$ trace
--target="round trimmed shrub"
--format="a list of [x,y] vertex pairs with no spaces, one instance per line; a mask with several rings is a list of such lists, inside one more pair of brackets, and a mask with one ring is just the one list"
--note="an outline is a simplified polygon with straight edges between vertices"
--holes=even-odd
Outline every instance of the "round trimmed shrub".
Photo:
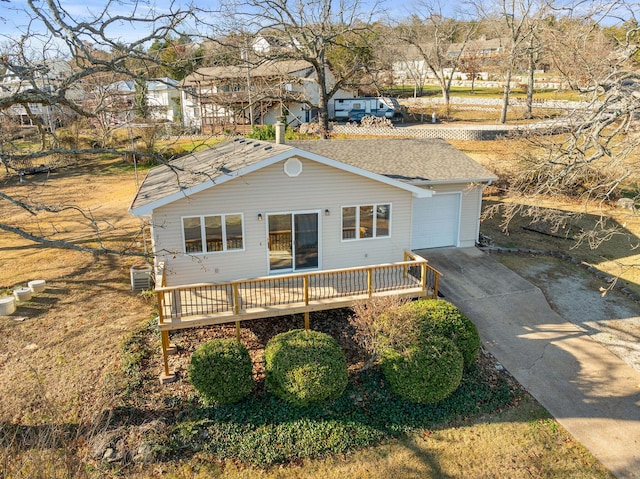
[[408,303],[402,307],[411,311],[416,318],[416,322],[418,341],[437,335],[443,336],[453,341],[462,354],[465,367],[469,367],[477,358],[480,345],[480,338],[476,326],[455,306],[448,301],[440,300],[421,300]]
[[213,339],[197,348],[192,355],[189,367],[189,377],[192,384],[205,403],[235,403],[247,396],[253,390],[253,382],[252,363],[247,348],[235,339]]
[[429,404],[441,401],[457,389],[462,379],[463,371],[463,358],[461,353],[452,341],[441,336],[433,336],[401,352],[393,348],[388,348],[381,357],[381,369],[393,392],[399,396],[415,403]]
[[347,385],[348,378],[346,357],[336,340],[327,334],[315,331],[293,330],[274,336],[267,344],[265,350],[265,377],[267,389],[280,398],[296,406],[305,406],[326,400],[335,399],[343,393]]

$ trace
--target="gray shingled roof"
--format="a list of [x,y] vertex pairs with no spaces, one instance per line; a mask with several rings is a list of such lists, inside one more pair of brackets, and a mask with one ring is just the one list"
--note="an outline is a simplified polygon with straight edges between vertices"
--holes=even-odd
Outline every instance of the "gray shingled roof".
[[443,140],[391,139],[293,141],[283,144],[238,138],[172,161],[167,165],[162,165],[151,169],[139,189],[131,206],[132,210],[160,201],[189,189],[193,190],[228,179],[245,171],[261,167],[260,163],[270,160],[279,155],[299,155],[304,157],[307,152],[399,181],[415,185],[454,182],[483,182],[495,179],[495,175]]
[[414,184],[462,181],[490,181],[497,178],[494,174],[469,157],[442,139],[371,139],[359,140],[341,140],[291,141],[286,144],[317,154],[375,173]]
[[[187,86],[191,86],[201,82],[213,82],[218,80],[235,79],[241,79],[246,80],[247,74],[247,66],[215,66],[213,67],[201,67],[183,79],[182,85]],[[284,60],[282,61],[268,61],[259,65],[252,67],[250,73],[252,77],[286,77],[298,72],[312,68],[311,64],[302,60]]]
[[195,187],[209,181],[215,181],[220,178],[270,158],[279,153],[288,151],[293,147],[254,140],[237,139],[237,140],[225,142],[208,149],[204,150],[173,160],[168,164],[155,167],[150,170],[142,183],[130,208],[134,209],[178,193],[189,188]]

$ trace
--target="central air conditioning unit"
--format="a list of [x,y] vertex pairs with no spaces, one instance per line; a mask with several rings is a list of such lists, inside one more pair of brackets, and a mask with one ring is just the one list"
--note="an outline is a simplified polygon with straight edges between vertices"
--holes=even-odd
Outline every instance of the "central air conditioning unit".
[[135,265],[130,268],[131,287],[133,291],[148,290],[152,288],[152,266],[148,264],[141,264],[139,265]]

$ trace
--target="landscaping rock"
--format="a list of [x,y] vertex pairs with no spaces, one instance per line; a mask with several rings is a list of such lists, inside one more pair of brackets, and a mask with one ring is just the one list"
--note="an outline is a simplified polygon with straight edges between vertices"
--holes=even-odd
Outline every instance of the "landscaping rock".
[[155,462],[156,458],[154,451],[153,445],[148,443],[142,443],[137,449],[136,453],[133,458],[134,463],[140,463],[147,464]]
[[635,202],[633,199],[629,198],[621,198],[616,202],[616,206],[624,209],[628,209],[634,211],[635,213]]

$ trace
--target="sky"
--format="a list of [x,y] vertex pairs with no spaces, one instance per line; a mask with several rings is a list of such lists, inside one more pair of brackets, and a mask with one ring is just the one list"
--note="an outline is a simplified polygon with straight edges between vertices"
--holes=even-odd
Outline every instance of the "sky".
[[[168,14],[170,10],[171,0],[119,0],[115,1],[103,0],[56,0],[62,7],[66,13],[75,19],[85,19],[94,18],[100,15],[108,4],[108,15],[119,15],[128,16],[136,4],[136,12],[138,16],[150,15],[154,12]],[[0,0],[0,44],[3,38],[17,38],[28,32],[43,31],[41,22],[35,23],[31,21],[34,13],[28,4],[27,0],[11,0],[7,2]],[[127,22],[121,22],[110,27],[107,32],[110,39],[126,42],[134,41],[144,36],[150,25],[144,26],[141,22],[134,25]],[[392,16],[406,16],[411,12],[406,1],[401,3],[396,0],[377,0],[382,5],[381,10]],[[216,4],[216,0],[173,0],[174,9],[181,4],[186,5],[200,3],[211,8]],[[44,13],[48,12],[45,0],[32,0],[33,4]],[[361,0],[365,6],[373,5],[376,0]],[[458,3],[449,1],[443,3],[447,4]]]
[[[225,4],[229,0],[50,0],[59,3],[66,13],[65,21],[71,17],[76,20],[94,18],[104,13],[106,5],[109,16],[119,15],[128,16],[135,9],[137,17],[147,17],[153,13],[170,14],[172,4],[175,11],[180,5],[199,4],[211,8],[219,2]],[[34,33],[45,30],[41,22],[31,22],[35,15],[26,0],[0,0],[0,48],[30,31],[31,35],[31,47],[46,48],[46,44]],[[425,9],[416,7],[421,0],[350,0],[363,2],[365,13],[366,7],[378,4],[379,10],[392,18],[407,18],[413,11],[425,14]],[[144,37],[150,30],[151,24],[142,22],[133,23],[124,21],[112,25],[106,32],[109,39],[125,43],[129,43]],[[445,15],[450,15],[459,7],[467,3],[462,0],[439,0],[444,9]],[[46,0],[32,0],[34,6],[46,15],[49,11],[46,5]],[[210,15],[214,24],[217,20],[215,15]],[[593,5],[597,2],[586,1],[586,5]],[[560,4],[565,0],[557,0]],[[211,29],[205,33],[211,34]]]
[[[26,0],[9,0],[9,2],[0,2],[0,36],[16,38],[28,32],[44,31],[41,21],[33,21],[35,14]],[[85,20],[97,18],[105,13],[105,6],[110,16],[122,15],[128,17],[134,10],[135,3],[130,0],[109,1],[105,0],[57,0],[64,11],[64,20],[69,21],[70,17],[76,20]],[[107,32],[110,38],[127,42],[143,37],[146,31],[141,22],[135,25],[128,22],[119,22],[108,29]],[[165,14],[170,12],[169,8],[170,0],[159,0],[155,2],[143,1],[138,2],[135,8],[136,16],[147,17],[155,12]],[[33,4],[45,15],[50,15],[49,11],[44,0],[32,0]]]

